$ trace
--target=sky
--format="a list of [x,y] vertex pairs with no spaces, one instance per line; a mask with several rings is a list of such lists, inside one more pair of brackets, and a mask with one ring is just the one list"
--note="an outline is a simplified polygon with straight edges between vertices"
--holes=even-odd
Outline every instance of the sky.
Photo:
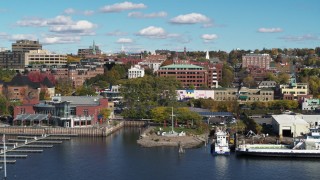
[[2,0],[0,6],[0,48],[11,50],[11,44],[17,40],[23,39],[38,40],[43,45],[43,49],[58,53],[71,53],[76,54],[78,49],[87,48],[95,42],[105,54],[120,52],[122,48],[127,52],[153,51],[159,49],[164,49],[182,52],[185,46],[188,51],[216,51],[220,50],[229,52],[234,49],[253,50],[267,48],[314,48],[320,46],[320,0],[314,0],[215,0],[142,0],[126,1],[104,0],[57,0],[53,1],[45,0],[14,0],[6,1]]

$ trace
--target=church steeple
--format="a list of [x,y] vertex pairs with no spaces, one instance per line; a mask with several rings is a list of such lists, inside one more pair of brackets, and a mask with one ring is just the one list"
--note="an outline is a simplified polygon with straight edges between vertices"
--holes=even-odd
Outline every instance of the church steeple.
[[209,51],[207,51],[206,54],[206,59],[209,60],[210,59],[209,55]]

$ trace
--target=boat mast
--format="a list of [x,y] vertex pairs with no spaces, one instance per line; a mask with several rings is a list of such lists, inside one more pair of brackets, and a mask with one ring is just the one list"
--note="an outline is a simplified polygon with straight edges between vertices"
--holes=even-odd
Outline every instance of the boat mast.
[[172,109],[172,116],[171,114],[172,120],[172,134],[174,131],[174,126],[173,115],[174,117],[173,112],[173,106]]
[[6,151],[5,138],[5,134],[3,134],[3,140],[2,138],[3,142],[4,157],[4,179],[7,179],[6,164]]

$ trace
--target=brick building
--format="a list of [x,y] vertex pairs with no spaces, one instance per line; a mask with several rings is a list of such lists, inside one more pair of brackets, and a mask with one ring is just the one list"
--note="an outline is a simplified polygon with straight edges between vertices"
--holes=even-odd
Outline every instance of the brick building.
[[170,65],[161,67],[160,68],[157,72],[158,76],[163,77],[174,77],[181,82],[181,83],[184,88],[189,88],[187,87],[193,86],[196,88],[207,86],[209,87],[209,80],[208,71],[203,68],[204,67],[188,64],[174,64]]
[[[52,96],[52,100],[36,104],[32,106],[32,108],[25,109],[22,114],[20,109],[24,106],[16,106],[14,110],[14,125],[33,125],[37,124],[41,126],[43,124],[49,125],[53,125],[65,127],[90,127],[94,125],[99,123],[99,113],[101,109],[106,108],[111,109],[111,117],[113,114],[113,103],[109,103],[107,98],[104,98],[100,96],[61,96],[58,95],[53,97]],[[41,120],[36,118],[37,116],[44,118]]]
[[271,58],[269,54],[247,54],[243,56],[242,57],[242,67],[245,68],[251,66],[262,68],[269,69],[271,60]]

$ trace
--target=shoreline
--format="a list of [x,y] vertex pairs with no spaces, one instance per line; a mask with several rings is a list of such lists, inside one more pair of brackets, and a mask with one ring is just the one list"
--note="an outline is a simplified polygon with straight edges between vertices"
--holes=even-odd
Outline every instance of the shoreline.
[[173,136],[175,137],[156,135],[158,134],[152,133],[153,134],[148,133],[155,127],[151,127],[144,131],[144,132],[137,141],[137,143],[143,147],[158,147],[165,146],[178,147],[180,142],[180,146],[184,148],[196,148],[201,146],[205,143],[205,139],[202,137],[186,135],[187,136]]

